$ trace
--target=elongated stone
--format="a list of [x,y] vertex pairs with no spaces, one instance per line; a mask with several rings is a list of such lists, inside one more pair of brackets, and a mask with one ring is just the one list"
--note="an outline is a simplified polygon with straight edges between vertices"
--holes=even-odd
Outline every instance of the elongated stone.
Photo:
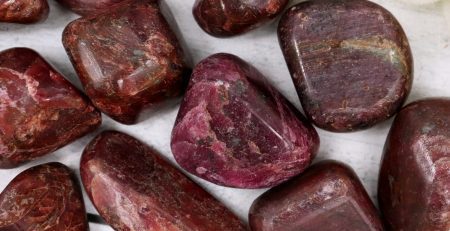
[[85,96],[52,67],[35,51],[25,48],[14,48],[0,52],[0,168],[8,168],[17,166],[24,162],[35,159],[58,149],[86,134],[96,129],[101,123],[101,115],[89,102]]
[[176,160],[187,171],[211,182],[221,185],[242,188],[258,188],[274,186],[300,173],[309,165],[316,154],[319,144],[319,138],[314,128],[306,122],[304,118],[276,89],[271,86],[260,72],[250,65],[236,56],[222,53],[211,56],[199,63],[195,68],[186,94],[181,106],[172,134],[171,148]]
[[118,3],[128,1],[130,0],[56,0],[56,1],[65,6],[76,13],[82,15],[92,15],[107,10],[112,6]]
[[167,99],[180,95],[187,78],[184,74],[187,69],[182,50],[176,37],[160,10],[157,0],[136,0],[126,4],[119,4],[109,10],[96,15],[82,18],[70,23],[66,28],[63,35],[63,43],[73,63],[87,94],[93,102],[96,107],[114,119],[122,123],[129,124],[135,124],[142,110]]
[[276,17],[287,6],[288,0],[259,0],[253,1],[231,0],[196,0],[193,10],[194,16],[197,22],[203,30],[213,36],[220,37],[228,37],[245,33],[266,23]]
[[303,107],[308,118],[321,128],[332,131],[343,132],[358,130],[370,127],[389,118],[399,111],[410,91],[413,79],[413,63],[412,56],[406,35],[398,22],[391,13],[377,4],[364,0],[316,0],[298,4],[289,9],[281,19],[278,30],[280,44]]
[[116,230],[146,230],[161,231],[169,230],[173,231],[196,230],[200,231],[223,230],[231,230],[235,231],[246,230],[238,218],[229,211],[219,202],[200,187],[164,160],[152,149],[132,137],[122,133],[109,131],[101,134],[88,145],[83,153],[80,166],[82,181],[91,200],[104,220]]
[[45,20],[48,16],[49,12],[49,6],[46,0],[0,0],[0,22],[19,23],[25,24],[34,23]]
[[413,102],[400,111],[394,122],[386,142],[380,173],[378,189],[378,198],[381,210],[386,219],[389,230],[450,231],[450,98],[436,98]]
[[80,186],[77,181],[71,170],[64,165],[59,163],[49,163],[33,167],[21,173],[13,179],[0,195],[0,230],[5,231],[84,231],[89,230]]
[[339,162],[331,161],[324,161],[310,167],[307,171],[291,180],[268,191],[259,197],[253,204],[250,210],[249,217],[249,221],[252,231],[338,231],[382,231],[383,227],[382,223],[378,216],[377,211],[360,181],[357,176],[351,168]]

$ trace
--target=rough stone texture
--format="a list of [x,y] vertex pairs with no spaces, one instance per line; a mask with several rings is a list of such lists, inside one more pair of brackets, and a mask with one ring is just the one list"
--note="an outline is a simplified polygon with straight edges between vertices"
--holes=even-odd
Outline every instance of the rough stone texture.
[[0,22],[19,23],[25,24],[34,23],[44,20],[48,17],[49,11],[49,6],[46,0],[0,0]]
[[249,217],[249,221],[252,231],[338,231],[382,231],[383,227],[376,210],[366,191],[357,176],[351,168],[341,163],[333,161],[324,161],[311,167],[302,174],[291,180],[268,191],[259,197],[253,204],[250,210]]
[[270,85],[262,74],[244,61],[237,57],[229,54],[216,54],[200,62],[195,68],[186,94],[181,106],[172,135],[172,151],[178,163],[186,170],[208,181],[221,185],[242,188],[255,188],[270,187],[278,184],[303,171],[311,162],[315,155],[319,145],[319,138],[314,128],[304,120],[303,116],[274,88]]
[[397,20],[388,11],[372,2],[361,0],[318,0],[304,2],[290,8],[282,18],[279,25],[278,31],[280,43],[303,107],[307,115],[317,126],[330,131],[345,132],[367,128],[387,119],[399,111],[410,91],[413,78],[413,61],[409,45],[406,36]]
[[80,186],[69,168],[62,164],[58,163],[49,163],[33,167],[23,172],[13,179],[3,192],[0,195],[0,230],[5,231],[85,231],[89,230]]
[[113,5],[121,2],[130,1],[128,0],[55,0],[58,2],[63,5],[67,7],[78,14],[83,15],[92,15],[108,9]]
[[80,167],[82,180],[86,190],[93,203],[105,221],[117,230],[134,230],[175,231],[194,230],[198,231],[227,230],[239,231],[246,229],[238,219],[219,202],[200,187],[164,160],[152,149],[132,137],[122,133],[109,131],[101,134],[88,145],[83,154]]
[[403,109],[398,115],[392,127],[386,143],[380,172],[378,192],[379,203],[390,230],[427,231],[450,231],[450,99],[439,99],[435,98],[414,102]]
[[185,63],[183,52],[175,35],[172,31],[159,8],[158,1],[150,0],[136,0],[128,4],[120,4],[108,11],[92,16],[81,18],[69,24],[63,33],[63,43],[76,69],[87,94],[96,106],[105,113],[121,123],[132,124],[136,122],[140,113],[143,109],[163,100],[177,96],[182,92],[184,84],[187,80]]
[[53,151],[96,129],[101,123],[101,115],[78,90],[59,73],[54,69],[35,51],[25,48],[13,48],[0,53],[0,168],[7,168],[14,167],[24,162],[40,157]]
[[203,30],[213,36],[220,37],[228,37],[241,34],[256,28],[276,17],[286,6],[289,0],[253,0],[249,1],[235,0],[196,0],[193,10],[193,14],[197,22]]

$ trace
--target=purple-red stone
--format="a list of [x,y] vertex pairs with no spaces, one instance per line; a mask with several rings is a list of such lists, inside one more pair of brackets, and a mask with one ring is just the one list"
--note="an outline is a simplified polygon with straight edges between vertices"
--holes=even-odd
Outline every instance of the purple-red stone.
[[0,230],[5,231],[85,231],[89,230],[81,189],[76,179],[71,170],[64,165],[59,163],[49,163],[33,167],[21,173],[13,179],[0,195]]
[[132,230],[175,231],[194,230],[201,231],[224,230],[242,231],[246,230],[238,218],[229,211],[219,202],[200,187],[160,157],[154,150],[132,137],[122,133],[109,131],[101,134],[90,143],[83,153],[80,166],[82,181],[91,200],[104,220],[116,230]]
[[135,123],[142,110],[169,98],[179,96],[183,90],[184,84],[187,80],[185,74],[187,70],[182,50],[176,37],[160,10],[157,0],[136,0],[126,4],[119,4],[107,11],[91,16],[84,17],[69,24],[66,28],[63,35],[63,43],[73,63],[87,94],[93,102],[96,107],[114,119],[122,123],[129,124]]
[[14,167],[22,163],[39,157],[54,151],[84,135],[96,129],[101,123],[101,115],[90,103],[85,96],[52,67],[35,51],[25,48],[13,48],[0,53],[0,168],[7,168]]
[[450,98],[435,98],[418,101],[410,104],[400,111],[394,122],[386,142],[380,173],[378,189],[378,198],[381,210],[386,220],[389,230],[450,231]]
[[358,130],[370,127],[389,118],[400,110],[410,91],[413,78],[413,63],[412,56],[406,35],[398,22],[391,13],[377,4],[364,0],[316,0],[298,4],[289,9],[281,19],[278,30],[280,44],[303,107],[308,118],[321,128],[332,131],[343,132]]
[[193,14],[197,22],[203,30],[213,36],[220,37],[228,37],[242,34],[258,27],[266,23],[274,18],[281,13],[283,9],[287,6],[289,0],[259,0],[253,1],[231,0],[196,0],[193,10]]
[[118,3],[123,2],[128,0],[56,0],[56,1],[65,6],[76,13],[82,15],[90,15],[98,13],[108,9],[112,6]]
[[382,223],[373,204],[363,186],[357,176],[351,168],[341,163],[333,161],[324,161],[312,166],[302,174],[291,180],[268,191],[259,197],[253,204],[250,210],[249,217],[249,221],[252,231],[372,231],[382,231],[383,227]]
[[0,0],[0,22],[19,23],[25,24],[34,23],[45,20],[48,16],[49,12],[49,6],[46,0]]
[[216,54],[200,62],[194,69],[187,92],[181,106],[172,135],[171,148],[177,162],[187,171],[211,182],[221,185],[240,188],[258,188],[274,186],[302,172],[311,162],[315,155],[319,145],[319,138],[314,128],[306,122],[304,118],[265,78],[258,70],[236,56],[228,54]]

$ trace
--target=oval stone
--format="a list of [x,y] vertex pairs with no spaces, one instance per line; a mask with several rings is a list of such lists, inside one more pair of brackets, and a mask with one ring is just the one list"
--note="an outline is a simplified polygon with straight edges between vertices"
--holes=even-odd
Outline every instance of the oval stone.
[[52,152],[60,148],[99,127],[101,123],[101,114],[93,106],[86,97],[49,64],[36,52],[27,48],[14,48],[0,52],[0,168],[6,168],[15,167],[27,161],[32,160]]
[[278,30],[279,41],[301,102],[307,116],[316,125],[326,130],[338,132],[346,132],[368,128],[391,117],[400,110],[410,91],[413,79],[413,63],[412,56],[406,35],[398,22],[391,13],[377,4],[364,0],[316,0],[298,4],[289,9],[281,19]]
[[383,227],[382,223],[372,202],[357,176],[351,168],[339,162],[331,161],[324,161],[310,167],[302,174],[283,184],[271,189],[259,197],[253,204],[250,210],[249,217],[249,221],[252,231],[362,231],[382,231]]
[[21,173],[11,181],[0,195],[0,230],[5,231],[74,231],[85,231],[89,230],[81,189],[77,181],[75,176],[69,168],[62,164],[58,163],[49,163],[33,167]]
[[450,98],[435,98],[418,101],[410,104],[400,111],[394,122],[386,142],[380,173],[378,189],[378,198],[381,209],[390,230],[412,230],[435,231],[450,231]]
[[197,22],[203,30],[213,36],[220,37],[228,37],[242,34],[258,27],[266,23],[276,17],[287,6],[288,0],[254,0],[250,1],[234,0],[196,0],[193,10],[194,16]]
[[35,23],[47,19],[49,12],[49,6],[47,0],[2,0],[0,3],[0,22],[18,23],[25,24]]
[[125,0],[56,0],[56,1],[65,6],[76,13],[84,16],[86,15],[90,15],[95,14],[108,9],[113,5],[122,2],[127,1]]
[[69,24],[63,34],[63,43],[77,72],[87,94],[97,108],[117,121],[127,124],[134,124],[143,110],[163,101],[181,95],[188,78],[185,74],[188,70],[180,44],[161,11],[157,0],[136,0],[126,4],[119,4],[107,11],[91,16],[84,17]]
[[83,184],[91,200],[104,220],[116,230],[121,231],[135,230],[174,231],[195,230],[200,231],[225,230],[242,231],[246,230],[237,217],[230,212],[219,202],[199,186],[165,161],[152,149],[132,137],[119,132],[107,131],[99,135],[87,146],[82,155],[80,169]]
[[177,162],[187,171],[213,183],[225,186],[241,188],[260,188],[274,186],[300,173],[309,165],[316,154],[319,144],[319,139],[315,130],[304,118],[265,78],[259,71],[241,59],[233,55],[221,53],[211,56],[200,62],[194,69],[187,92],[182,103],[172,134],[171,148]]

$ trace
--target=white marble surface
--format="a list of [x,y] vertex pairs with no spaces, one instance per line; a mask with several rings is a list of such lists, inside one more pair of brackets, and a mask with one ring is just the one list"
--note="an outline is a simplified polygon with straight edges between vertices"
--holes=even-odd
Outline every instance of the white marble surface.
[[[450,96],[450,31],[445,22],[441,3],[424,6],[411,6],[392,0],[375,0],[380,4],[392,12],[403,26],[410,40],[415,60],[415,78],[412,93],[408,101],[434,96]],[[188,50],[196,63],[212,53],[227,52],[238,55],[260,69],[281,92],[300,109],[300,104],[279,47],[276,35],[276,22],[240,37],[229,39],[219,39],[211,37],[201,31],[192,17],[191,10],[194,0],[166,0],[170,7],[189,46]],[[336,134],[319,130],[321,146],[317,160],[332,159],[340,160],[352,166],[362,180],[364,185],[374,201],[376,201],[376,189],[380,159],[385,139],[392,119],[366,131],[344,134]],[[0,24],[0,50],[22,46],[37,50],[78,86],[81,86],[61,44],[61,34],[66,24],[78,17],[50,0],[51,5],[51,15],[45,23],[27,26],[6,24]],[[115,129],[134,135],[159,151],[175,164],[169,147],[171,130],[178,110],[178,103],[174,102],[138,125],[128,126],[121,125],[104,116],[103,129]],[[58,161],[66,164],[78,172],[79,159],[83,148],[99,131],[97,131],[43,158],[15,169],[7,170],[0,170],[0,190],[4,189],[10,180],[23,170],[38,164],[53,161]],[[265,190],[243,190],[220,187],[194,177],[190,176],[210,192],[244,220],[247,220],[248,210],[253,200]],[[90,202],[86,197],[87,210],[92,213],[96,212]],[[91,226],[93,230],[112,230],[107,227]]]

